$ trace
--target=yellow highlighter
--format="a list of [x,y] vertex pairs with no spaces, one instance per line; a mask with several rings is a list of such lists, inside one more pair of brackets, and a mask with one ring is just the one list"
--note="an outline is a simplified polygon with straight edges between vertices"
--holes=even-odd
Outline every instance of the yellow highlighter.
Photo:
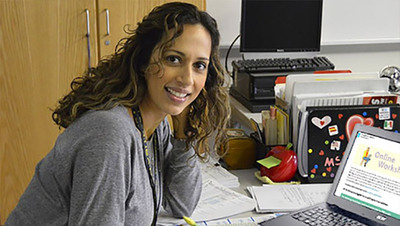
[[189,224],[191,226],[197,226],[196,222],[190,218],[185,216],[183,216],[183,218],[187,224]]

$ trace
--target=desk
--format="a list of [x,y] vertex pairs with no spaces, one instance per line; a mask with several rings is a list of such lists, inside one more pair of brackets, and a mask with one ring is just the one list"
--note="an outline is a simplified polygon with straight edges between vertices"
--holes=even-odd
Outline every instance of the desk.
[[232,188],[231,189],[242,194],[249,195],[247,191],[247,187],[250,186],[259,186],[263,185],[263,183],[257,179],[254,175],[255,172],[259,170],[255,168],[250,168],[252,169],[231,170],[228,172],[230,172],[239,178],[240,187]]

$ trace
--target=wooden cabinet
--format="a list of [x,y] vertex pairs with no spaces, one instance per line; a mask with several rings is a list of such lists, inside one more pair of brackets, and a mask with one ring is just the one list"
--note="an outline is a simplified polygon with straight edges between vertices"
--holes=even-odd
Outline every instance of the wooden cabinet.
[[[16,204],[31,179],[36,165],[50,150],[60,132],[51,118],[51,109],[55,107],[58,99],[64,95],[69,89],[69,85],[74,77],[82,75],[89,65],[94,66],[100,57],[110,54],[114,51],[116,43],[125,35],[122,28],[126,24],[135,25],[153,7],[167,1],[143,0],[0,0],[0,225],[4,224],[5,220]],[[205,0],[192,0],[198,7],[205,10]],[[86,35],[89,28],[89,41]],[[107,35],[107,22],[108,21],[109,32]]]

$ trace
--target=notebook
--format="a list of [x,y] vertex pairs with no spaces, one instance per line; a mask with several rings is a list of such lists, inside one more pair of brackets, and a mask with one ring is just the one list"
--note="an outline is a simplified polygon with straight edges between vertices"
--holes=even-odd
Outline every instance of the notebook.
[[[313,220],[316,225],[324,225],[323,220],[329,220],[328,224],[340,222],[340,225],[400,225],[400,134],[388,131],[375,127],[360,124],[356,124],[350,138],[336,176],[334,180],[326,202],[322,203],[278,217],[261,223],[262,226],[275,225],[313,225]],[[346,218],[345,220],[334,220],[326,215],[325,211],[334,212],[337,217]],[[315,223],[313,218],[317,218]]]

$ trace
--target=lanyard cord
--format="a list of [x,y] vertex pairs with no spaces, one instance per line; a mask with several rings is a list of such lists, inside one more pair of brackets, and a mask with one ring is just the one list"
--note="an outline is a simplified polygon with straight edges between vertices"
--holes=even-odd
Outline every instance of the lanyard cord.
[[[145,134],[144,129],[142,118],[139,109],[134,109],[133,107],[132,111],[132,115],[133,113],[134,120],[141,133],[142,137],[143,149],[145,159],[144,160],[146,167],[151,187],[152,188],[153,198],[154,209],[152,225],[155,226],[156,224],[158,211],[160,203],[157,200],[156,190],[154,181],[158,178],[159,180],[160,176],[160,172],[156,163],[157,162],[159,161],[158,146],[158,139],[157,132],[154,133],[153,142],[153,146],[154,154],[153,163],[155,164],[151,164],[151,159],[149,154],[148,145],[147,139]],[[154,166],[154,170],[153,171],[151,167],[152,165]],[[160,186],[160,180],[158,185]],[[158,170],[158,176],[157,173],[157,168]],[[154,171],[154,176],[153,174]]]

